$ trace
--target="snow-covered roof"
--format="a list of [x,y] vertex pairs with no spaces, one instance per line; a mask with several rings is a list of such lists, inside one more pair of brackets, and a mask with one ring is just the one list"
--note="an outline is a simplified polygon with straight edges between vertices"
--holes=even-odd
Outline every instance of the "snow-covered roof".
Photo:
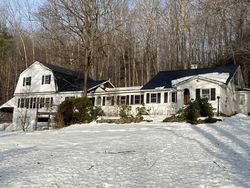
[[212,73],[201,74],[193,76],[188,76],[173,80],[171,82],[172,85],[175,85],[187,80],[189,80],[189,79],[197,77],[211,80],[218,82],[220,82],[226,84],[227,81],[230,75],[228,74],[230,73],[223,73],[216,72]]
[[[180,70],[166,71],[162,71],[160,72],[156,75],[147,83],[143,86],[142,90],[149,89],[153,89],[161,87],[167,88],[171,88],[173,87],[172,82],[174,80],[182,79],[183,78],[187,79],[192,77],[195,76],[201,76],[201,75],[208,79],[214,78],[217,81],[223,81],[223,83],[228,84],[231,79],[235,73],[239,65],[225,65],[227,66],[214,67],[206,68],[194,69]],[[226,81],[224,79],[227,77]],[[215,77],[219,77],[220,78],[215,78]],[[225,75],[228,74],[229,76]]]
[[11,108],[15,107],[15,104],[16,100],[14,96],[13,98],[12,98],[2,105],[1,104],[0,109],[5,108]]
[[106,88],[106,91],[110,91],[114,92],[119,91],[132,91],[139,90],[143,87],[141,86],[134,86],[130,87],[122,87],[110,88]]

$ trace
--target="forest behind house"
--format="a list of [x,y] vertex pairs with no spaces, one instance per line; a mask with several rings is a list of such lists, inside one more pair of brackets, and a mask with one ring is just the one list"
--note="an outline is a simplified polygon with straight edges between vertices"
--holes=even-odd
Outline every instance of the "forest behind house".
[[[194,64],[201,68],[229,64],[241,64],[246,86],[250,87],[250,2],[246,0],[104,0],[46,0],[42,1],[18,0],[9,1],[1,1],[0,8],[0,104],[12,98],[19,74],[36,60],[66,67],[75,70],[81,71],[86,75],[98,80],[109,79],[116,86],[129,86],[142,85],[148,81],[159,71],[167,70],[188,69]],[[40,2],[39,6],[33,6],[35,2]]]

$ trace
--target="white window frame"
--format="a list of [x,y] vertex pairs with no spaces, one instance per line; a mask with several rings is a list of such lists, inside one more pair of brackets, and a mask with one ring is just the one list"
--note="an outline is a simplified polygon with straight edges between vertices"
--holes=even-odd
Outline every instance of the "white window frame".
[[[157,103],[157,93],[151,93],[150,96],[150,103]],[[155,97],[152,96],[155,95]]]
[[120,104],[122,105],[126,105],[127,104],[126,100],[127,96],[125,94],[124,96],[120,96]]
[[[203,88],[205,89],[200,88],[200,94],[201,98],[207,98],[209,101],[215,101],[216,99],[216,88]],[[215,89],[215,99],[213,100],[212,99],[212,89]],[[205,91],[208,90],[208,94],[204,94],[203,91]]]
[[51,74],[49,75],[43,75],[42,78],[42,85],[46,85],[47,83],[47,85],[51,84]]
[[31,86],[31,76],[27,77],[24,77],[23,80],[23,86]]
[[[172,103],[177,103],[177,92],[175,91],[174,92],[171,92],[171,101]],[[173,98],[174,95],[174,98]],[[174,100],[173,100],[174,99]]]
[[[206,89],[208,88],[204,89],[201,89],[201,97],[203,98],[207,98],[209,101],[211,98],[211,89]],[[204,91],[208,92],[209,93],[205,93],[204,95]]]

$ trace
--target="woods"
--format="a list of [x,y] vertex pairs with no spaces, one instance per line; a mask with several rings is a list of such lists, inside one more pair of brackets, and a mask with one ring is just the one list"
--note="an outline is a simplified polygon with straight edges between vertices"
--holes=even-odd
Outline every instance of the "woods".
[[201,67],[207,67],[225,64],[241,64],[246,85],[250,86],[250,3],[246,0],[133,0],[47,0],[36,6],[30,0],[13,0],[6,2],[2,2],[0,12],[0,105],[12,97],[18,76],[21,72],[36,60],[58,65],[83,72],[86,77],[91,77],[98,80],[110,78],[116,86],[127,86],[142,85],[158,72],[164,70],[189,69],[193,63]]

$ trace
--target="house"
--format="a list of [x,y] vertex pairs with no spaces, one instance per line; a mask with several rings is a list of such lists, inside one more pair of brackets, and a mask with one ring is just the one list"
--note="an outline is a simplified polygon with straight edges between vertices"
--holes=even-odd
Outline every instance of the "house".
[[[4,111],[11,108],[13,109],[13,124],[24,129],[37,129],[37,126],[50,123],[55,115],[58,104],[59,104],[66,99],[72,97],[80,97],[82,94],[84,78],[83,75],[78,72],[54,65],[43,63],[36,61],[30,66],[20,74],[16,87],[13,98],[1,106],[0,105],[0,110]],[[98,81],[88,78],[87,82],[88,84],[88,92],[91,93],[97,88],[101,85],[105,88],[106,87],[114,87],[109,80],[104,80]]]
[[[101,106],[105,113],[110,116],[118,114],[119,106],[124,104],[131,105],[133,112],[138,107],[144,106],[149,109],[151,114],[160,114],[168,116],[175,113],[190,102],[198,97],[207,98],[215,110],[223,114],[228,115],[241,112],[241,113],[250,114],[250,90],[245,87],[240,66],[235,65],[198,69],[167,71],[161,71],[143,86],[123,87],[116,87],[108,80],[101,80],[99,81],[88,78],[88,96],[92,101],[94,106]],[[36,129],[44,124],[49,124],[54,118],[58,105],[63,101],[69,98],[82,96],[83,85],[84,79],[83,74],[61,67],[36,61],[29,67],[21,73],[16,88],[13,98],[1,106],[0,110],[13,109],[13,124],[20,127],[28,126],[32,129]]]

